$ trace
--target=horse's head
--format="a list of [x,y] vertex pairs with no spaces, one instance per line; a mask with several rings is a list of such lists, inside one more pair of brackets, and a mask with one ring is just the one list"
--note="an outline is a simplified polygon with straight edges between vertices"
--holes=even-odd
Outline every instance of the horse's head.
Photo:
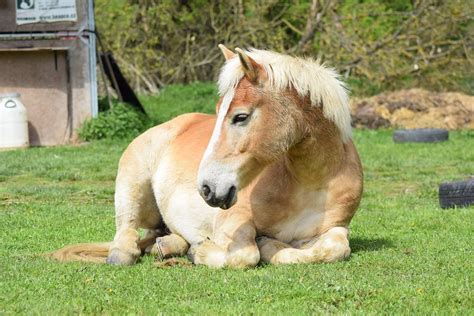
[[221,97],[216,107],[217,119],[210,141],[201,162],[198,175],[198,185],[200,194],[209,205],[226,209],[235,204],[237,200],[237,192],[249,184],[263,169],[266,165],[280,158],[302,135],[298,126],[300,111],[295,111],[295,106],[289,104],[293,99],[291,95],[285,96],[275,91],[267,84],[268,78],[265,68],[237,47],[236,54],[223,46],[219,45],[227,60],[219,79]]

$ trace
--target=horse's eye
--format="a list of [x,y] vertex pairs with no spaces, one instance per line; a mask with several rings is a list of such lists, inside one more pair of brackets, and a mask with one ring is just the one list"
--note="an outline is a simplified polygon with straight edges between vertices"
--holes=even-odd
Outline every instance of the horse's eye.
[[233,117],[232,120],[232,124],[235,124],[244,122],[248,119],[249,115],[247,114],[241,113],[243,114],[238,114]]

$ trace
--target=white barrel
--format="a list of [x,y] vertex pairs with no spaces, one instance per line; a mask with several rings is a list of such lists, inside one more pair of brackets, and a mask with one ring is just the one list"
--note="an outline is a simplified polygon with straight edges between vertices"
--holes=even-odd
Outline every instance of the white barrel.
[[20,95],[17,93],[11,93],[7,94],[0,94],[0,148],[26,147],[29,145],[27,113],[26,109],[19,99]]

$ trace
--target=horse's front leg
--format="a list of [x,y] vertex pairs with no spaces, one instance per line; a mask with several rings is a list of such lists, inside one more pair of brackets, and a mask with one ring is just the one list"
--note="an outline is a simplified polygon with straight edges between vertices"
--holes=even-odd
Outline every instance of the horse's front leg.
[[265,237],[258,238],[258,246],[260,250],[262,261],[274,264],[310,263],[317,262],[335,262],[343,260],[349,257],[351,251],[349,246],[348,233],[348,229],[344,227],[333,227],[320,236],[316,237],[304,246],[300,248],[294,248],[289,245],[274,239]]
[[163,236],[156,238],[156,242],[145,250],[145,252],[150,254],[156,256],[159,261],[173,257],[178,257],[186,255],[189,248],[189,245],[186,240],[179,235],[173,233]]
[[189,255],[194,264],[203,264],[212,267],[220,268],[225,266],[239,268],[252,267],[257,265],[260,259],[260,254],[255,240],[256,234],[256,230],[252,220],[247,212],[235,210],[220,211],[217,216],[215,221],[213,238],[197,245],[193,245],[189,251]]

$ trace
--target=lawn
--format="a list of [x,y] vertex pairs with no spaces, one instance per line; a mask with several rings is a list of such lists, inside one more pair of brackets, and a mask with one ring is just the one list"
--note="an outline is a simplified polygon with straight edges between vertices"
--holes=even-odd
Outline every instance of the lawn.
[[264,265],[250,270],[215,270],[204,267],[178,266],[160,269],[154,266],[153,258],[145,257],[136,266],[124,267],[78,263],[62,264],[45,259],[41,254],[71,243],[112,240],[114,231],[113,193],[117,161],[129,141],[102,141],[81,145],[0,152],[0,289],[0,314],[61,314],[65,313],[110,314],[303,314],[326,313],[449,313],[474,314],[473,285],[474,207],[448,210],[440,209],[437,199],[437,186],[441,181],[462,179],[474,173],[474,131],[451,132],[449,142],[436,144],[393,144],[390,131],[373,131],[357,130],[354,135],[365,169],[365,191],[361,206],[351,225],[351,245],[353,253],[349,260],[340,263],[281,266]]

